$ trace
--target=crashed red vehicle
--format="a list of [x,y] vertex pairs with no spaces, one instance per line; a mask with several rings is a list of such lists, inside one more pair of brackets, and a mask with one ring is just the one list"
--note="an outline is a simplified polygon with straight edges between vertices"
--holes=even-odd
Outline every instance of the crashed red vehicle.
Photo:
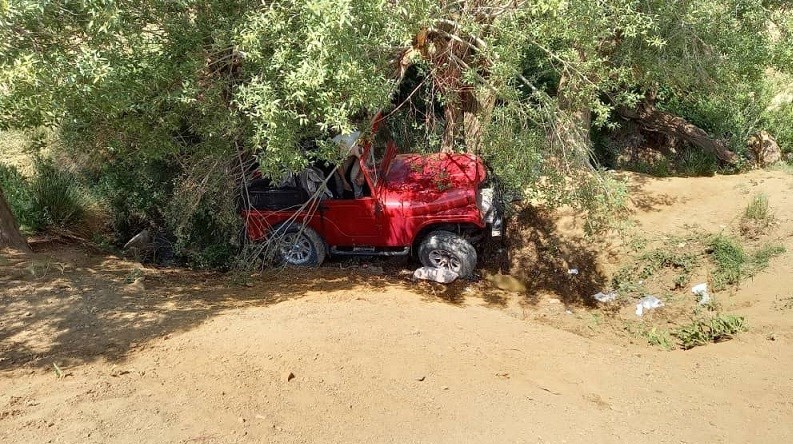
[[[276,260],[285,264],[299,266],[319,266],[327,255],[396,256],[413,254],[424,266],[449,269],[464,277],[472,274],[477,264],[477,253],[474,244],[483,238],[501,236],[502,217],[494,204],[494,189],[487,185],[487,171],[481,159],[470,154],[397,154],[397,147],[389,135],[383,136],[384,129],[371,141],[363,141],[360,167],[366,182],[364,196],[357,198],[335,198],[309,199],[306,193],[291,200],[283,198],[284,189],[254,190],[248,209],[242,211],[248,239],[255,242],[274,240]],[[381,125],[377,119],[373,127],[374,134]]]

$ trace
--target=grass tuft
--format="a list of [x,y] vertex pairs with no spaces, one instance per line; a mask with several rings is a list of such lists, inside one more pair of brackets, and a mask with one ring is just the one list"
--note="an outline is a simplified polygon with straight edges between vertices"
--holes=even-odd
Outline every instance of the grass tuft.
[[717,235],[712,238],[709,244],[711,257],[716,267],[713,276],[713,287],[717,290],[722,289],[729,285],[734,285],[739,283],[745,272],[745,267],[749,261],[749,257],[745,252],[743,248],[735,239],[722,235]]

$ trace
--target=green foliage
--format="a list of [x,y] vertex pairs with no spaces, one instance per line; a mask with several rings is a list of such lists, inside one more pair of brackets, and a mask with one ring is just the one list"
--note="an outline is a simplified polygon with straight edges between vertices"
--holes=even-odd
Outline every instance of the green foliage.
[[34,203],[33,194],[30,184],[26,178],[21,175],[15,167],[7,166],[0,163],[0,187],[14,214],[22,230],[26,232],[33,232],[40,228],[42,221],[41,213],[37,209]]
[[770,209],[767,195],[761,193],[754,196],[744,212],[743,218],[749,220],[762,224],[767,227],[772,222],[773,216]]
[[[613,285],[622,293],[640,293],[645,285],[637,283],[646,281],[658,276],[661,271],[671,272],[671,287],[680,288],[689,283],[691,275],[701,263],[700,256],[689,240],[674,238],[666,241],[663,246],[641,253],[628,265],[620,269],[613,278]],[[685,247],[679,247],[682,242]]]
[[760,271],[766,268],[772,258],[782,254],[786,252],[786,248],[781,245],[768,244],[760,248],[754,255],[754,268],[756,271]]
[[767,267],[770,259],[785,252],[785,248],[780,245],[768,245],[764,246],[751,255],[746,253],[743,247],[738,240],[724,235],[716,235],[709,242],[709,254],[711,259],[716,267],[712,274],[713,287],[717,290],[733,285],[737,285],[743,279],[752,276]]
[[684,151],[677,161],[676,171],[678,175],[685,177],[694,177],[711,176],[718,171],[719,165],[717,158],[713,155],[696,148],[691,148]]
[[716,267],[712,277],[714,289],[723,289],[725,286],[738,284],[747,272],[747,265],[750,259],[738,241],[724,235],[716,235],[709,241],[710,255]]
[[759,126],[773,136],[779,145],[782,152],[787,158],[789,163],[793,158],[793,127],[790,123],[793,119],[793,76],[789,73],[774,72],[767,75],[764,93],[764,100],[769,103],[762,114]]
[[710,343],[723,341],[731,339],[737,334],[748,330],[748,326],[744,317],[740,316],[720,314],[717,314],[711,317],[706,317],[698,319],[689,324],[676,329],[673,333],[679,340],[682,348],[687,350],[699,346],[706,345]]
[[59,228],[70,228],[82,221],[86,211],[87,200],[85,195],[85,191],[74,174],[62,168],[58,168],[52,160],[43,158],[37,158],[35,164],[35,175],[31,182],[32,203],[36,211],[41,211],[42,224]]
[[650,345],[659,347],[665,350],[672,350],[674,346],[670,337],[669,331],[665,329],[660,329],[656,327],[653,327],[649,329],[643,330],[643,337],[645,337]]
[[[257,157],[262,172],[271,177],[306,166],[309,156],[335,160],[338,154],[331,144],[320,144],[319,153],[307,153],[298,144],[305,138],[327,139],[331,132],[366,129],[352,117],[388,107],[396,87],[396,62],[417,63],[438,82],[460,82],[456,91],[444,91],[429,102],[461,107],[460,93],[495,97],[495,108],[479,115],[483,124],[483,153],[511,188],[523,190],[549,204],[570,204],[589,213],[589,231],[609,226],[620,216],[626,194],[624,186],[613,178],[587,170],[589,121],[573,119],[590,111],[594,127],[612,128],[615,106],[632,106],[649,90],[659,90],[660,107],[681,113],[717,136],[742,143],[770,98],[757,92],[766,68],[789,69],[791,57],[789,10],[775,3],[738,0],[564,1],[518,2],[428,1],[311,0],[281,1],[225,0],[162,2],[47,2],[24,0],[5,4],[0,23],[0,127],[56,127],[62,144],[57,151],[76,165],[75,172],[111,207],[119,242],[144,226],[156,224],[189,256],[209,255],[198,263],[213,264],[234,248],[233,192],[239,157]],[[51,222],[60,224],[79,215],[74,194],[37,182],[33,187]],[[436,41],[414,51],[411,43],[423,29],[442,30],[466,49],[464,59],[438,57]],[[691,158],[684,169],[699,173],[711,168],[707,159]],[[410,146],[437,149],[437,130],[425,131],[425,143]],[[770,116],[765,123],[782,128],[780,118]],[[463,140],[464,125],[458,125],[456,139]],[[779,32],[766,25],[771,19]]]

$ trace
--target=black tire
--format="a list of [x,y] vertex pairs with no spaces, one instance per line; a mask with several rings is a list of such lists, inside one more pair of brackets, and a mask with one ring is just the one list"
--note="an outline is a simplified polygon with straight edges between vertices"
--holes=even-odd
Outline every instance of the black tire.
[[460,277],[469,277],[473,275],[477,262],[477,254],[475,248],[466,240],[462,237],[449,231],[438,230],[430,233],[423,239],[419,247],[418,255],[422,264],[427,267],[445,268],[457,272]]
[[327,247],[324,242],[317,232],[309,227],[291,223],[281,225],[275,228],[271,235],[275,243],[275,259],[279,264],[284,265],[302,267],[318,267],[323,263],[326,256]]

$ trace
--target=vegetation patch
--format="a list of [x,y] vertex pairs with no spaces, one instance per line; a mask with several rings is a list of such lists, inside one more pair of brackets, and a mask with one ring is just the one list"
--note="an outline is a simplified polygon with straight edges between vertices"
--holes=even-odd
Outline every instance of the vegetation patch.
[[20,173],[16,167],[0,164],[0,187],[18,221],[23,232],[29,233],[34,232],[41,227],[41,217],[34,205],[33,194],[29,181]]
[[730,285],[737,285],[741,280],[754,275],[768,266],[770,259],[785,252],[785,248],[780,245],[769,244],[762,247],[752,254],[748,254],[737,239],[723,235],[717,235],[710,239],[708,253],[715,266],[712,276],[713,289],[718,290],[723,289]]
[[731,339],[737,334],[748,330],[748,326],[744,317],[740,316],[720,314],[717,314],[711,317],[697,319],[691,323],[674,330],[673,334],[679,341],[682,348],[686,350],[699,346],[723,341]]
[[769,204],[768,197],[764,194],[756,194],[746,208],[741,218],[740,227],[741,234],[749,238],[755,239],[767,233],[768,229],[774,224],[774,216]]
[[685,238],[674,237],[666,240],[663,245],[638,255],[632,263],[620,269],[613,279],[613,286],[622,294],[637,294],[642,292],[649,284],[654,283],[659,287],[671,289],[680,289],[690,282],[692,273],[700,266],[702,257],[701,246],[696,244],[693,236]]

